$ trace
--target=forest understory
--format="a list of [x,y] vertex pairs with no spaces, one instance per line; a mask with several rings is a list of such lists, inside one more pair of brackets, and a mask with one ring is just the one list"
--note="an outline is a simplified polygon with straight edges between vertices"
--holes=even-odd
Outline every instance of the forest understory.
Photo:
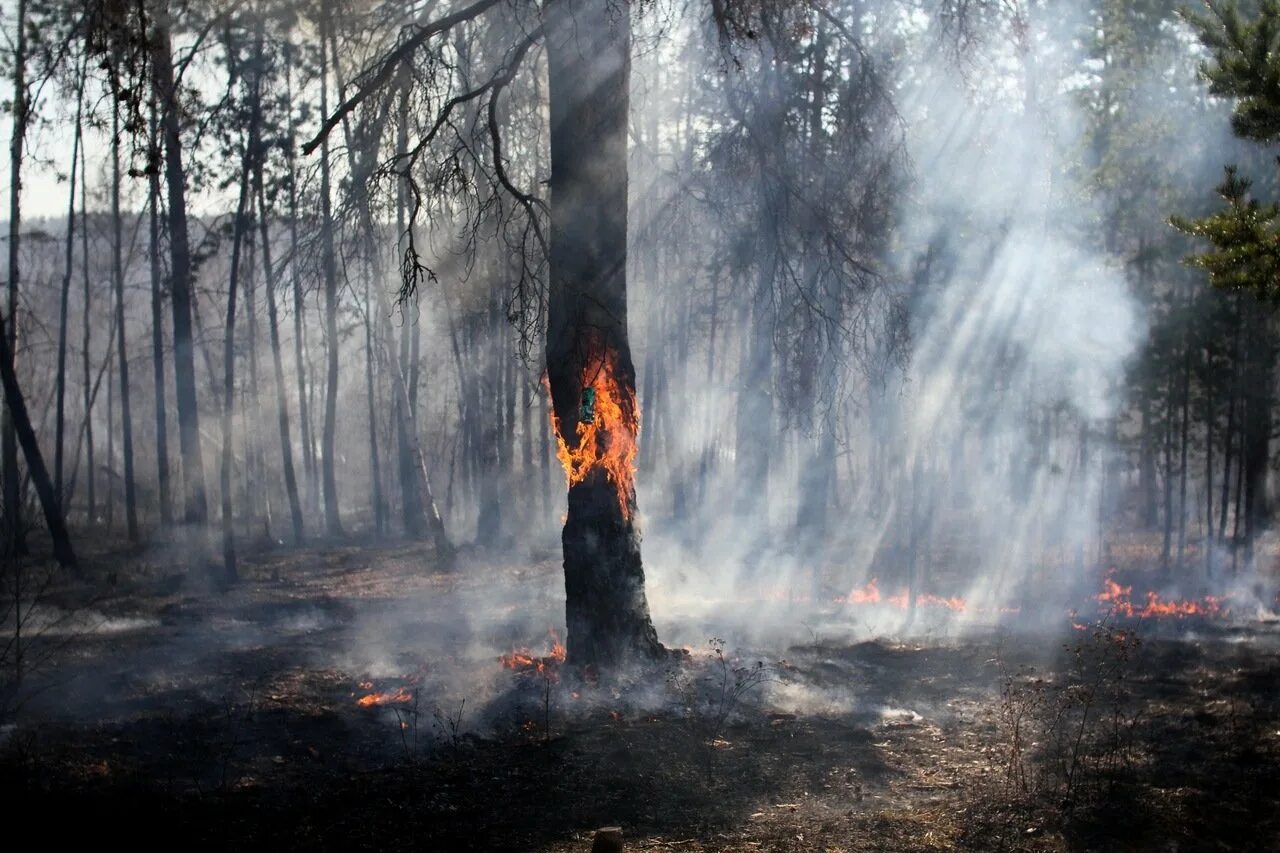
[[242,584],[222,597],[191,589],[176,543],[134,552],[105,544],[85,556],[85,580],[59,575],[45,593],[26,652],[31,671],[13,697],[18,711],[0,735],[0,797],[15,812],[67,814],[57,837],[66,844],[108,837],[197,848],[588,850],[596,827],[621,825],[629,850],[1264,850],[1280,826],[1280,625],[1273,621],[1148,620],[1103,613],[1064,645],[1059,624],[1032,631],[860,639],[855,615],[840,616],[789,648],[749,648],[660,624],[665,637],[689,641],[689,654],[652,669],[599,678],[566,667],[555,635],[560,576],[553,550],[522,560],[464,553],[454,571],[442,570],[428,546],[355,542],[245,553]]

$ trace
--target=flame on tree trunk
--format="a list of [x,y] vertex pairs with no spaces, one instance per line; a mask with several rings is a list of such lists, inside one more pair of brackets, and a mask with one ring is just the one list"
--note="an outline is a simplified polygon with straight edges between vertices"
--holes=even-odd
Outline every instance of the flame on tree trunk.
[[635,515],[634,461],[639,420],[634,369],[627,334],[626,254],[627,248],[627,131],[630,59],[629,4],[615,0],[548,0],[545,11],[550,92],[552,191],[548,321],[546,358],[554,424],[569,482],[568,511],[562,535],[566,590],[567,660],[575,665],[609,665],[635,658],[652,658],[663,654],[648,609]]

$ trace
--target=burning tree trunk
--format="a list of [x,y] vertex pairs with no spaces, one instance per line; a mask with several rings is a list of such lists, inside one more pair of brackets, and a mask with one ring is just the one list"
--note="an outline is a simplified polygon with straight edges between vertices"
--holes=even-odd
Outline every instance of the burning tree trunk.
[[656,657],[663,652],[649,614],[637,529],[634,478],[639,421],[634,370],[627,333],[626,263],[627,243],[627,125],[629,101],[630,35],[627,5],[603,0],[557,0],[546,8],[551,124],[552,193],[547,368],[559,454],[569,478],[568,513],[563,530],[568,660],[579,665],[609,664],[634,657]]

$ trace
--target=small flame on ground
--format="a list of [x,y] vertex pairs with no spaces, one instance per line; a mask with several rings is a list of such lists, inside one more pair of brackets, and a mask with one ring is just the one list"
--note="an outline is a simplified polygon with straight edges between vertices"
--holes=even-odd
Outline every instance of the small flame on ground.
[[[838,604],[860,605],[887,604],[898,609],[907,609],[910,605],[910,592],[905,589],[894,595],[883,596],[877,585],[877,578],[873,577],[863,587],[852,589],[848,595],[835,598]],[[945,597],[927,593],[918,593],[915,602],[917,608],[940,608],[959,613],[968,610],[968,604],[964,599],[957,597]]]
[[542,674],[563,663],[566,657],[566,649],[554,629],[549,629],[550,650],[543,656],[534,656],[529,648],[514,649],[510,654],[499,655],[499,662],[502,668],[518,672],[534,672]]
[[[372,707],[396,704],[404,704],[414,702],[414,692],[401,686],[392,691],[380,693],[369,693],[359,698],[356,703],[362,707]],[[373,686],[369,682],[365,682],[360,685],[362,689],[369,689]]]
[[1207,595],[1197,600],[1164,599],[1155,591],[1147,591],[1145,601],[1136,603],[1132,599],[1133,587],[1122,585],[1109,575],[1104,579],[1103,590],[1095,596],[1095,600],[1117,615],[1132,618],[1186,617],[1191,616],[1216,617],[1228,615],[1229,611],[1224,606],[1224,600],[1218,596]]

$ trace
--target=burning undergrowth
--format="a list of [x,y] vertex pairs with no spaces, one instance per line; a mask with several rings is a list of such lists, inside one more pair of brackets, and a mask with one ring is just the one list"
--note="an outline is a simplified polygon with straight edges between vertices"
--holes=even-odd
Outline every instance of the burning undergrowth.
[[[357,847],[394,843],[569,850],[573,832],[621,822],[639,849],[698,838],[717,847],[804,837],[816,845],[862,837],[874,842],[922,831],[985,850],[970,827],[998,825],[1006,838],[1061,840],[1089,815],[1080,796],[1069,820],[1051,797],[973,799],[983,785],[1007,789],[1012,741],[1002,711],[1004,678],[1046,714],[1064,702],[1078,722],[1076,698],[1092,684],[1061,642],[1093,650],[1105,583],[1086,596],[1088,632],[1073,632],[1060,608],[1061,631],[1051,643],[1011,630],[1002,642],[976,633],[898,641],[813,635],[804,643],[761,644],[687,622],[667,632],[690,646],[678,663],[601,675],[564,663],[557,566],[470,562],[454,574],[422,572],[423,553],[406,548],[333,561],[309,556],[286,565],[246,565],[246,586],[218,607],[159,593],[139,613],[159,624],[105,637],[85,636],[52,685],[27,707],[41,722],[7,741],[0,769],[27,774],[19,789],[104,798],[123,790],[154,815],[183,814],[197,843],[209,822],[193,809],[251,802],[231,831],[259,844],[342,839]],[[1247,787],[1271,773],[1275,712],[1266,625],[1251,645],[1159,635],[1155,627],[1191,616],[1139,617],[1148,599],[1140,576],[1121,572],[1112,577],[1136,609],[1133,617],[1113,613],[1113,636],[1141,635],[1125,685],[1133,704],[1120,731],[1131,734],[1108,777],[1107,729],[1090,729],[1076,791],[1128,791],[1151,775],[1173,773],[1169,801],[1206,816],[1221,797],[1258,816],[1268,801]],[[903,619],[896,586],[883,579],[848,587],[878,601],[823,603],[844,618],[881,608]],[[1061,791],[1054,753],[1021,752],[1029,788]],[[1171,814],[1155,797],[1134,809],[1145,828]],[[964,610],[923,606],[954,621]],[[295,801],[323,820],[292,815]],[[1162,592],[1158,601],[1201,600]],[[1180,750],[1210,750],[1191,762]],[[288,583],[269,581],[277,568]]]

